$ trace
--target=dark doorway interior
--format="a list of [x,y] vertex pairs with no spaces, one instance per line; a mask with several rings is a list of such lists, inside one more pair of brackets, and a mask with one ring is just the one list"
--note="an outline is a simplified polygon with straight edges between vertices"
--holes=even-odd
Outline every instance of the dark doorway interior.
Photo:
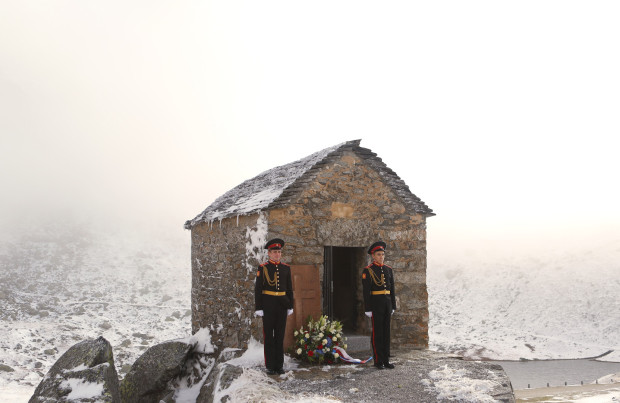
[[326,266],[325,264],[326,276],[324,285],[332,284],[323,290],[328,304],[324,308],[325,313],[342,322],[344,332],[358,333],[360,329],[360,318],[363,313],[359,311],[362,309],[361,298],[361,283],[360,276],[361,271],[364,266],[365,248],[345,247],[326,247]]

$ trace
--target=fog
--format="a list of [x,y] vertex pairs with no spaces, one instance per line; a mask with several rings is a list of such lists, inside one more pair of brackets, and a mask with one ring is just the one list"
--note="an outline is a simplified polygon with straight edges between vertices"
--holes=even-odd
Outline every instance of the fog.
[[507,259],[514,256],[592,248],[617,249],[620,243],[620,192],[617,185],[620,95],[620,54],[615,50],[620,33],[617,2],[521,2],[507,5],[489,2],[427,4],[352,2],[141,2],[4,2],[0,16],[0,208],[5,235],[48,218],[76,217],[127,226],[160,224],[166,231],[184,233],[183,222],[197,215],[222,193],[261,172],[341,142],[356,139],[379,155],[437,215],[428,219],[429,263],[450,259]]

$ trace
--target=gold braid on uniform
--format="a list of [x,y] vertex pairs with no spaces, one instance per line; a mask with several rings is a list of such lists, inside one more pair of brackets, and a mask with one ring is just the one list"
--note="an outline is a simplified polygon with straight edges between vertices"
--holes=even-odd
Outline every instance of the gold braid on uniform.
[[275,287],[278,279],[278,275],[277,271],[274,275],[273,280],[269,277],[268,270],[266,266],[264,266],[263,273],[264,273],[264,277],[266,280],[268,285],[272,287]]
[[380,287],[385,285],[385,280],[384,275],[382,272],[380,280],[379,279],[372,269],[373,268],[369,268],[368,270],[372,280],[375,284],[376,286]]

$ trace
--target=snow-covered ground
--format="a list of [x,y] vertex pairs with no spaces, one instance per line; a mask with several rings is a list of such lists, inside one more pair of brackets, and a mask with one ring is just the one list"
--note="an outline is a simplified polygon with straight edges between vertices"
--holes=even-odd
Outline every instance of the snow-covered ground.
[[428,282],[430,321],[429,329],[430,349],[454,352],[473,358],[486,358],[502,360],[579,358],[594,357],[615,350],[600,360],[620,361],[620,258],[620,241],[588,250],[551,253],[534,258],[516,257],[506,261],[465,261],[459,265],[441,262],[428,268]]
[[112,227],[103,228],[85,227],[75,223],[54,224],[34,227],[27,233],[12,237],[5,234],[0,246],[0,362],[12,370],[0,371],[0,401],[28,401],[23,399],[5,400],[5,396],[29,389],[28,397],[54,362],[70,347],[81,340],[102,336],[112,343],[117,370],[121,376],[145,349],[162,341],[189,336],[191,332],[189,249],[188,233],[179,226],[177,233],[161,233],[159,228],[122,230]]
[[[112,343],[118,372],[122,377],[129,366],[145,349],[162,341],[190,336],[190,294],[191,280],[189,234],[180,226],[116,227],[110,222],[107,227],[66,223],[31,225],[19,232],[1,234],[0,242],[0,363],[13,370],[0,369],[0,397],[6,402],[25,402],[53,363],[72,345],[83,339],[103,336]],[[612,350],[603,360],[620,361],[620,304],[617,291],[620,287],[620,242],[591,250],[565,252],[532,258],[522,257],[500,262],[464,260],[458,265],[434,260],[429,263],[428,278],[430,310],[430,348],[436,350],[460,353],[473,358],[520,359],[578,358],[596,356]],[[247,377],[238,382],[254,382],[256,375],[248,364]],[[428,376],[450,381],[452,374],[436,373]]]

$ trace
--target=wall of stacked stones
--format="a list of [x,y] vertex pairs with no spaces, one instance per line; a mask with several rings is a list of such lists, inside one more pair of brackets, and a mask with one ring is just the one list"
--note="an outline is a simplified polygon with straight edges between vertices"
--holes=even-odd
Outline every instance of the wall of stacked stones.
[[295,201],[282,208],[277,208],[261,214],[228,218],[210,223],[197,224],[192,230],[192,327],[194,332],[203,327],[210,327],[213,344],[219,347],[245,347],[251,336],[261,341],[262,331],[260,320],[254,317],[254,286],[256,267],[267,258],[261,246],[267,238],[282,237],[286,242],[282,261],[291,264],[314,264],[319,267],[321,282],[323,277],[323,262],[324,246],[355,247],[366,248],[378,239],[388,243],[387,264],[394,268],[397,308],[392,323],[392,344],[423,348],[428,347],[428,296],[426,286],[426,228],[425,217],[408,211],[391,189],[381,179],[380,175],[353,153],[348,153],[337,160],[323,166],[316,178],[308,183]]
[[[193,333],[204,327],[211,329],[212,343],[220,349],[228,347],[245,348],[251,336],[261,341],[262,329],[259,319],[254,317],[254,286],[257,266],[262,263],[263,245],[252,245],[252,237],[255,244],[262,244],[266,234],[257,234],[262,230],[256,227],[260,216],[255,214],[250,216],[243,216],[228,218],[210,223],[202,223],[192,228],[192,291],[191,295],[192,311],[192,329]],[[247,247],[251,248],[253,253],[248,253]]]
[[[426,285],[426,222],[424,216],[408,211],[393,191],[381,179],[380,175],[353,153],[345,153],[341,158],[322,167],[315,180],[308,183],[296,201],[287,206],[268,211],[269,237],[281,237],[287,242],[282,260],[291,264],[314,264],[319,266],[321,282],[323,277],[323,262],[324,246],[355,247],[367,247],[377,240],[384,240],[388,246],[386,261],[394,270],[397,311],[393,317],[392,328],[392,344],[420,348],[428,348],[428,297]],[[359,283],[357,288],[361,289],[361,266]]]

